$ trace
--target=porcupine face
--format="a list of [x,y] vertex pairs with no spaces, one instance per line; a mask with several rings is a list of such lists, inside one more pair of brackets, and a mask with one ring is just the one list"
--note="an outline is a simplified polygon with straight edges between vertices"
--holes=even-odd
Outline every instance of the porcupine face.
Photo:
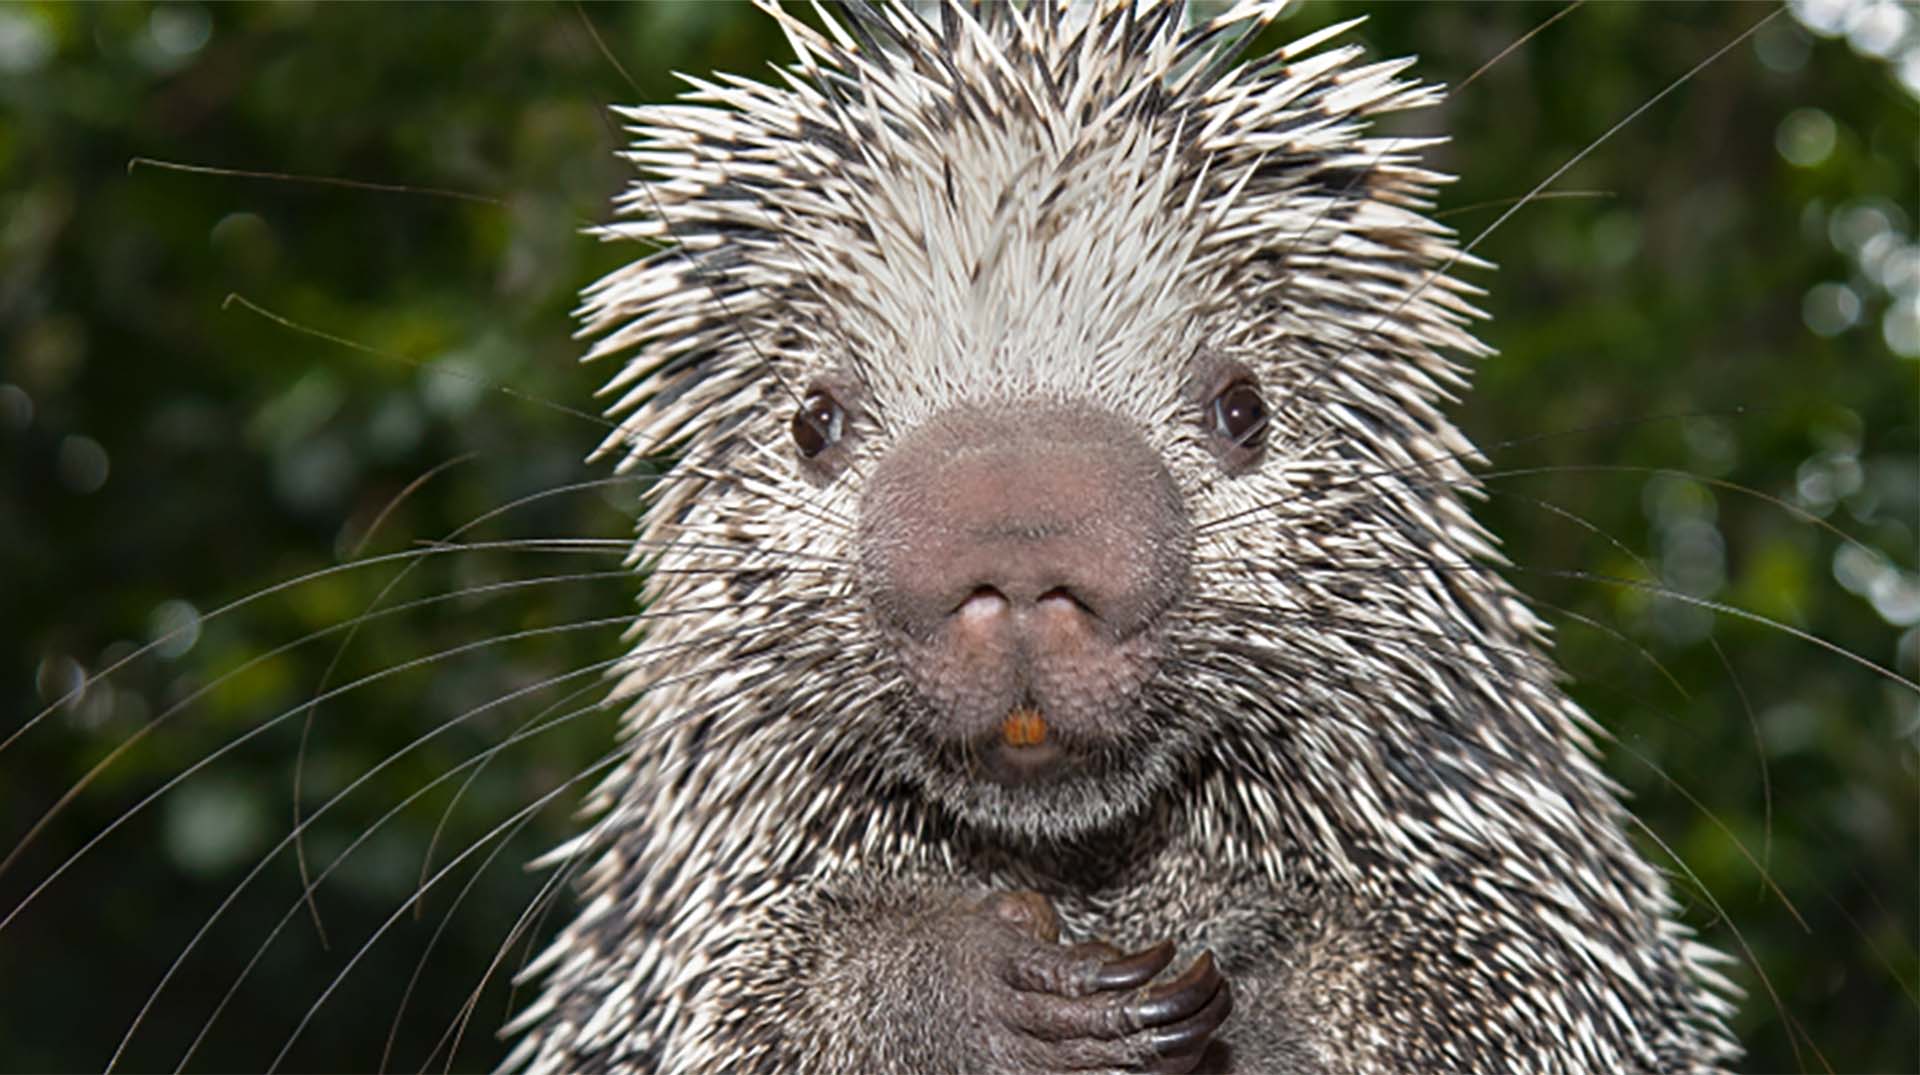
[[[1377,599],[1309,568],[1352,557],[1405,564],[1429,558],[1457,505],[1407,481],[1390,497],[1364,478],[1421,459],[1456,477],[1462,443],[1432,407],[1451,371],[1435,348],[1473,349],[1452,281],[1431,274],[1452,248],[1414,211],[1430,181],[1399,143],[1359,137],[1364,115],[1427,102],[1427,90],[1394,79],[1399,64],[1351,68],[1352,50],[1309,51],[1231,71],[1170,6],[1142,19],[1103,16],[1079,26],[1040,18],[1019,33],[1004,9],[929,24],[892,10],[866,28],[885,42],[856,56],[817,39],[805,57],[863,92],[799,96],[759,86],[707,90],[711,104],[639,112],[650,141],[638,158],[672,181],[635,190],[621,234],[676,241],[678,249],[610,279],[591,300],[589,328],[620,324],[600,353],[644,340],[626,450],[690,431],[687,457],[734,477],[709,483],[684,463],[651,515],[656,538],[728,534],[793,549],[796,533],[837,570],[753,574],[752,595],[784,607],[789,714],[800,724],[834,721],[842,742],[809,758],[852,750],[974,822],[1017,834],[1058,836],[1110,824],[1140,809],[1238,721],[1298,721],[1362,676],[1312,632],[1336,597],[1348,619]],[[800,667],[842,692],[823,704],[790,683]],[[655,607],[699,596],[656,581]]]

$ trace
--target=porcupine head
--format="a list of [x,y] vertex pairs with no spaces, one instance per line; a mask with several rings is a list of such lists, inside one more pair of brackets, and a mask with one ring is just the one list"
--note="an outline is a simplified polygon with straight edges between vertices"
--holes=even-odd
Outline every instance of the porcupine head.
[[1420,141],[1368,134],[1371,116],[1431,103],[1438,92],[1322,33],[1259,57],[1242,51],[1280,5],[1250,4],[1201,22],[1171,3],[855,8],[804,17],[772,8],[798,58],[768,82],[698,78],[679,104],[628,111],[638,177],[603,235],[653,249],[591,288],[583,310],[593,355],[622,361],[609,386],[621,424],[602,449],[629,470],[659,467],[633,556],[646,588],[621,680],[628,757],[590,801],[590,828],[551,860],[581,872],[582,910],[531,970],[545,991],[519,1018],[513,1066],[544,1070],[1588,1070],[1713,1068],[1733,1059],[1711,953],[1689,941],[1659,878],[1622,837],[1623,810],[1592,762],[1582,716],[1555,687],[1541,627],[1494,571],[1495,552],[1463,507],[1473,449],[1440,412],[1478,354],[1451,235],[1421,214],[1440,177],[1419,166]]

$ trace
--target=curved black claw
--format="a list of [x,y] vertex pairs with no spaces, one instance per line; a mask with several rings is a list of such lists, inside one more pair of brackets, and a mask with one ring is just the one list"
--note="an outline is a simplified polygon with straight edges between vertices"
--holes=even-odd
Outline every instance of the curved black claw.
[[1099,967],[1091,979],[1093,988],[1101,991],[1129,988],[1146,984],[1172,961],[1176,950],[1172,941],[1163,941],[1135,953],[1119,957]]
[[1172,981],[1143,991],[1140,997],[1127,1007],[1127,1016],[1136,1028],[1156,1027],[1181,1021],[1202,1011],[1221,989],[1225,980],[1219,972],[1211,952],[1203,952],[1190,968]]
[[1233,1004],[1230,984],[1222,981],[1216,993],[1200,1010],[1186,1019],[1153,1032],[1151,1038],[1155,1051],[1166,1057],[1200,1053],[1231,1012]]

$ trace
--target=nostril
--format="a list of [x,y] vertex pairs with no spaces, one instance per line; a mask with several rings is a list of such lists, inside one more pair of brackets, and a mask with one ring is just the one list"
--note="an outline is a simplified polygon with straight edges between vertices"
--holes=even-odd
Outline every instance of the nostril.
[[989,585],[978,586],[953,610],[952,614],[964,620],[975,621],[1003,616],[1008,608],[1008,600],[1000,591]]
[[1092,618],[1098,618],[1093,608],[1067,587],[1061,586],[1046,591],[1038,596],[1035,604],[1043,608],[1051,606],[1073,611]]

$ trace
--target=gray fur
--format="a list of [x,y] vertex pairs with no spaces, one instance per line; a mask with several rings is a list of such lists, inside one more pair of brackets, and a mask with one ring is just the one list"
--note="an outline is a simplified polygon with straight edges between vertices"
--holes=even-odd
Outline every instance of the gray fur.
[[[1058,907],[1064,937],[1134,948],[1166,937],[1217,953],[1239,1006],[1220,1035],[1234,1070],[1699,1070],[1730,1064],[1727,985],[1678,921],[1664,882],[1625,839],[1626,814],[1591,758],[1594,728],[1556,686],[1545,630],[1494,570],[1499,555],[1463,506],[1475,452],[1439,409],[1467,380],[1459,359],[1480,356],[1450,234],[1421,215],[1435,184],[1411,141],[1367,137],[1367,116],[1432,103],[1438,91],[1316,39],[1237,64],[1230,43],[1273,19],[1278,5],[1255,3],[1191,29],[1180,10],[1153,2],[1057,14],[1050,8],[943,9],[926,21],[898,6],[829,14],[825,36],[776,9],[800,60],[783,85],[700,79],[684,104],[628,111],[648,179],[625,195],[606,237],[666,244],[591,288],[583,312],[594,358],[625,356],[609,386],[622,424],[602,448],[628,468],[666,447],[680,459],[654,496],[634,552],[651,615],[618,682],[631,755],[591,798],[592,828],[549,860],[585,863],[583,908],[529,974],[545,981],[509,1066],[533,1070],[910,1069],[1021,1062],[967,1054],[967,1005],[930,966],[972,956],[965,907],[993,892],[1038,890]],[[1164,732],[1097,802],[1049,824],[982,824],[941,807],[903,719],[917,703],[872,621],[854,569],[862,483],[891,443],[956,405],[1083,398],[1138,425],[1180,485],[1193,526],[1192,581],[1166,622],[1168,656],[1140,700]],[[1188,414],[1192,355],[1253,369],[1273,404],[1275,436],[1257,467],[1225,474]],[[798,392],[825,378],[861,386],[861,434],[830,481],[807,472],[785,437]]]

